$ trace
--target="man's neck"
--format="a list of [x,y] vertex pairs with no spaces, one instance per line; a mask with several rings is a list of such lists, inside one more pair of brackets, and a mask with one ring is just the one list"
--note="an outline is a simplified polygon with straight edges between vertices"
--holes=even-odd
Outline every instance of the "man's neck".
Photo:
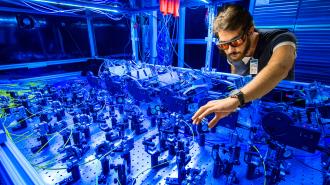
[[251,44],[250,48],[247,53],[246,56],[249,57],[253,57],[255,51],[259,38],[259,33],[257,32],[253,32],[251,36]]

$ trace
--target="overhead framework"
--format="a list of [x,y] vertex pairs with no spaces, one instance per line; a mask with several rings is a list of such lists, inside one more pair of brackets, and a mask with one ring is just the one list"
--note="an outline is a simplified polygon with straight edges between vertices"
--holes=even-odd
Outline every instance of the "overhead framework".
[[[97,58],[98,54],[98,51],[96,43],[93,23],[93,19],[98,14],[102,16],[115,15],[122,14],[130,18],[132,52],[132,56],[135,61],[144,60],[139,58],[139,51],[144,49],[145,47],[139,49],[141,40],[139,39],[138,28],[138,22],[137,18],[141,12],[149,12],[149,24],[150,22],[149,30],[151,34],[150,38],[146,40],[151,44],[142,43],[150,50],[150,63],[157,63],[157,44],[158,40],[157,35],[157,16],[159,9],[158,0],[153,0],[152,3],[130,1],[130,5],[126,8],[107,3],[109,2],[104,0],[104,3],[97,3],[96,1],[72,0],[68,1],[62,0],[26,0],[18,1],[0,0],[0,2],[5,2],[5,4],[11,4],[16,6],[0,7],[0,11],[22,12],[66,16],[73,16],[86,18],[90,48],[90,58]],[[178,66],[183,68],[185,63],[184,54],[184,48],[185,44],[207,44],[205,63],[206,70],[210,70],[212,68],[213,48],[213,39],[212,26],[216,7],[222,4],[217,1],[205,1],[194,0],[190,1],[182,1],[179,10],[178,47]],[[205,6],[208,10],[208,32],[206,38],[194,39],[185,38],[185,26],[186,8],[191,6]],[[37,65],[35,66],[43,66],[43,64]],[[224,1],[228,3],[233,1]]]

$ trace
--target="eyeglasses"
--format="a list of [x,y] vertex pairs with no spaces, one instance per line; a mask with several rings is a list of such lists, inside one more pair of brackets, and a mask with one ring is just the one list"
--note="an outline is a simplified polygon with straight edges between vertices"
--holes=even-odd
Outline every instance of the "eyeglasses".
[[216,43],[216,45],[217,45],[219,49],[223,50],[227,50],[229,47],[229,45],[233,47],[237,47],[241,46],[244,42],[245,40],[245,36],[244,38],[245,33],[242,33],[242,34],[236,37],[229,41],[224,42],[220,42],[219,39]]

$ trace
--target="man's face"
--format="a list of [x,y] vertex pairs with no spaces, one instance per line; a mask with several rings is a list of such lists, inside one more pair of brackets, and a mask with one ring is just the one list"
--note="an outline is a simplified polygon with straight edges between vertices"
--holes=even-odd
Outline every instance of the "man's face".
[[221,30],[218,32],[220,44],[225,43],[224,45],[227,46],[222,49],[222,50],[226,55],[230,62],[231,61],[241,61],[246,55],[251,44],[250,38],[240,29],[239,29],[235,31],[227,31]]

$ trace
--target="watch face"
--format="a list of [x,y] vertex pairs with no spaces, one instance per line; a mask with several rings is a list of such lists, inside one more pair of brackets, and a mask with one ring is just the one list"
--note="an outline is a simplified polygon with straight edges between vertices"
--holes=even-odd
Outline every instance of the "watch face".
[[236,89],[230,92],[230,96],[232,96],[237,94],[241,91],[237,89]]
[[243,93],[239,90],[237,89],[233,90],[230,94],[230,97],[235,98],[237,98],[239,101],[240,105],[238,106],[242,107],[240,106],[244,106],[245,102]]

